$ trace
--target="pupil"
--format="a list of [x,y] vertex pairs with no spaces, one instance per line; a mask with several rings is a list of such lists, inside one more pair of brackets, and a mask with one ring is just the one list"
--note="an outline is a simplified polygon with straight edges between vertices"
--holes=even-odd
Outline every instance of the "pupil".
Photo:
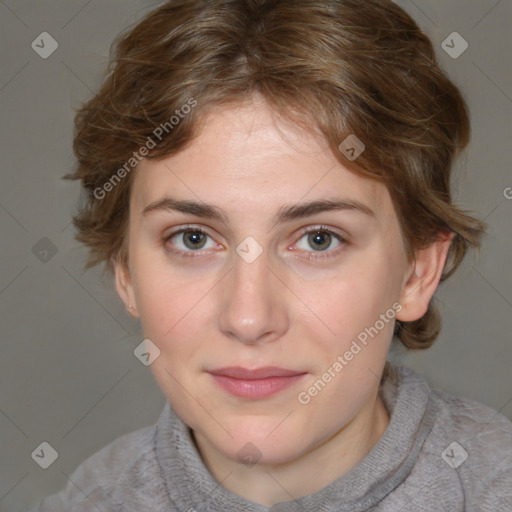
[[[204,245],[204,237],[202,233],[197,231],[189,231],[187,236],[185,238],[185,245],[190,248],[197,248],[201,244],[201,248],[203,244]],[[201,243],[202,241],[203,243],[202,245]],[[200,239],[203,238],[203,240]]]

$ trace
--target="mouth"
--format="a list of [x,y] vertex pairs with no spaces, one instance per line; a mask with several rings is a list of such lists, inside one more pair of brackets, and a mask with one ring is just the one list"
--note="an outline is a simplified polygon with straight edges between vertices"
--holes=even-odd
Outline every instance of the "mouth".
[[256,400],[266,398],[276,394],[292,386],[305,376],[307,372],[298,371],[275,367],[265,367],[254,369],[248,369],[240,367],[226,367],[207,371],[213,378],[216,383],[225,391],[237,397]]

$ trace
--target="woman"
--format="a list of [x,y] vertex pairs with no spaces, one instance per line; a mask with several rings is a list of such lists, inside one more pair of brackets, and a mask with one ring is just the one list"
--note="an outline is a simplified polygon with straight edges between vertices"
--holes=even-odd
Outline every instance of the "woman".
[[512,425],[507,419],[478,403],[431,390],[421,375],[385,362],[393,339],[410,349],[428,348],[438,335],[441,320],[432,299],[438,284],[454,272],[470,246],[477,247],[485,225],[451,202],[450,165],[469,140],[468,112],[463,97],[438,66],[431,43],[405,11],[387,0],[258,1],[254,0],[171,0],[152,12],[119,40],[110,73],[99,91],[77,114],[74,149],[80,166],[70,177],[80,180],[88,195],[75,219],[79,239],[90,248],[89,266],[102,262],[115,277],[116,289],[130,314],[140,319],[146,340],[135,352],[149,366],[168,401],[157,424],[119,438],[79,466],[65,490],[42,503],[39,510],[293,511],[504,510],[512,506]]

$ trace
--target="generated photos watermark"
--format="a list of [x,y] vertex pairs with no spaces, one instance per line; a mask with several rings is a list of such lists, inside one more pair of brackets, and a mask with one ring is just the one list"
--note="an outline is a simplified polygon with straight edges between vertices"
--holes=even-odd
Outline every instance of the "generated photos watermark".
[[96,199],[101,200],[105,198],[107,194],[113,190],[138,164],[143,158],[149,154],[150,150],[154,149],[161,140],[175,128],[186,115],[190,113],[197,104],[197,100],[191,98],[178,109],[174,110],[176,115],[171,116],[169,120],[161,124],[153,130],[152,135],[147,137],[145,144],[141,146],[138,150],[133,152],[132,156],[100,187],[94,189],[93,194]]
[[403,307],[399,302],[395,302],[386,312],[381,314],[378,320],[371,326],[366,328],[360,332],[352,342],[350,348],[343,353],[343,355],[338,355],[336,359],[320,377],[306,390],[300,392],[297,397],[300,404],[305,405],[309,404],[313,398],[319,394],[349,363],[358,354],[368,345],[369,337],[372,339],[391,321],[395,319],[397,313],[401,311]]

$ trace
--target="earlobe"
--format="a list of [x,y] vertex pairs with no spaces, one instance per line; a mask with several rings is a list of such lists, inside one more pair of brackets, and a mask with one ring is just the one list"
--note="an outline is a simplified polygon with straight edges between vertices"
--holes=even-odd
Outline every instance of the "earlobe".
[[402,306],[402,310],[396,315],[397,320],[406,321],[415,321],[422,317],[426,312],[430,301],[436,290],[440,280],[454,233],[451,232],[447,233],[441,233],[436,241],[424,249],[418,250],[414,261],[409,268],[409,273],[401,293],[400,302]]
[[114,272],[115,286],[118,294],[131,316],[136,317],[140,317],[137,311],[131,276],[126,264],[116,261],[114,264]]

